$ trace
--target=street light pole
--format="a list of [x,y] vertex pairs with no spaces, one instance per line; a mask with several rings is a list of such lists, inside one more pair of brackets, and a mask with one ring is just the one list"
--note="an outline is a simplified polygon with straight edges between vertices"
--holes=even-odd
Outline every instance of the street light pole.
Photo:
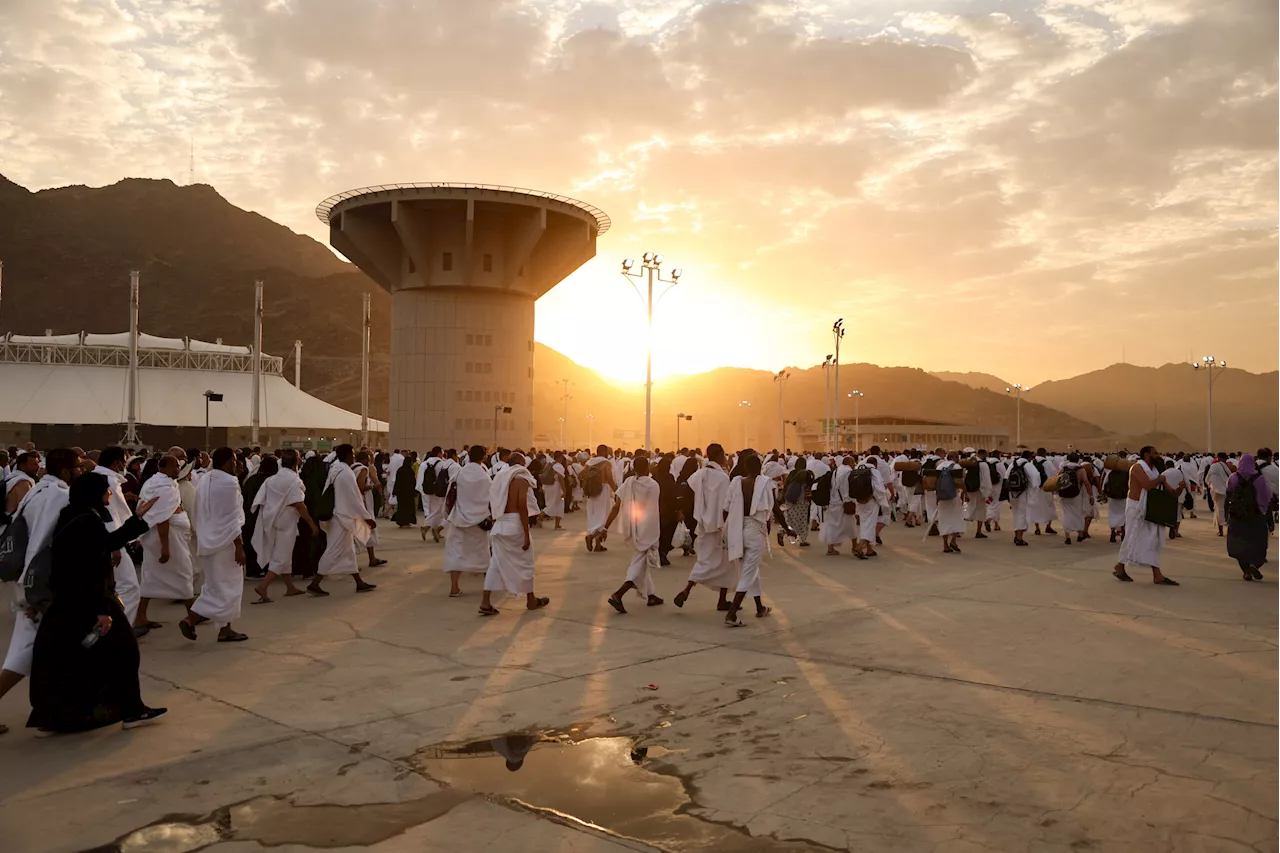
[[1207,449],[1209,453],[1215,452],[1212,438],[1213,418],[1213,386],[1216,380],[1216,375],[1227,368],[1227,361],[1218,361],[1212,356],[1205,356],[1198,362],[1193,362],[1193,369],[1204,369],[1207,374],[1208,398]]
[[585,416],[588,422],[588,450],[591,451],[595,450],[591,446],[593,442],[593,426],[595,415],[590,413]]
[[692,421],[693,416],[682,413],[678,413],[676,417],[677,421],[676,426],[676,450],[678,451],[681,446],[680,438],[681,422],[684,421]]
[[855,400],[855,426],[854,447],[855,453],[861,453],[860,422],[860,400],[865,394],[856,388],[847,395]]
[[[646,278],[647,282],[647,297],[640,295],[647,302],[647,319],[645,405],[645,450],[652,450],[652,428],[651,424],[652,412],[651,398],[652,388],[652,333],[653,313],[655,304],[654,293],[655,281],[671,285],[659,295],[659,299],[671,290],[679,281],[683,271],[677,268],[672,271],[670,280],[661,277],[662,254],[647,251],[642,256],[641,272],[631,272],[635,265],[634,259],[625,259],[622,263],[622,274],[630,279]],[[632,280],[632,286],[640,296],[639,289]]]
[[503,414],[512,414],[512,407],[499,404],[494,406],[494,416],[493,423],[494,435],[493,446],[495,453],[498,446],[499,416]]
[[752,404],[749,401],[743,400],[738,405],[743,414],[743,419],[742,423],[744,434],[743,444],[741,449],[746,449],[749,443],[749,438],[747,430],[746,415],[746,409],[750,408]]
[[779,449],[785,451],[785,429],[783,393],[784,385],[791,374],[784,369],[774,376],[774,382],[778,385],[779,399],[779,408],[780,430],[782,445]]
[[831,372],[833,355],[828,354],[822,365],[826,384],[825,399],[824,431],[823,442],[827,451],[831,453],[831,413],[832,409]]
[[564,385],[563,404],[563,409],[564,413],[561,419],[562,428],[561,429],[561,449],[564,450],[567,444],[567,439],[568,405],[570,398],[568,391],[570,381],[567,377],[558,382]]
[[835,375],[834,380],[835,392],[834,396],[833,419],[834,439],[835,450],[839,452],[839,397],[838,393],[839,383],[839,374],[840,342],[846,331],[843,325],[843,318],[839,318],[833,325],[832,329],[835,343],[834,366]]
[[1031,390],[1030,386],[1025,386],[1016,382],[1012,387],[1006,387],[1006,393],[1011,393],[1016,392],[1017,400],[1016,413],[1017,411],[1015,449],[1021,445],[1021,424],[1020,407],[1022,394]]

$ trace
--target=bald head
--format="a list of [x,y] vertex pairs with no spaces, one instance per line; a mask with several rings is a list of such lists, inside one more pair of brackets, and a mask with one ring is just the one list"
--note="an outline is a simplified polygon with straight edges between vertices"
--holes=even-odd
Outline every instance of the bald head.
[[176,446],[171,446],[167,452],[167,454],[180,462],[185,462],[187,458],[185,450],[183,448]]
[[181,463],[177,457],[171,454],[167,454],[159,460],[157,467],[159,472],[173,479],[177,479],[181,467]]

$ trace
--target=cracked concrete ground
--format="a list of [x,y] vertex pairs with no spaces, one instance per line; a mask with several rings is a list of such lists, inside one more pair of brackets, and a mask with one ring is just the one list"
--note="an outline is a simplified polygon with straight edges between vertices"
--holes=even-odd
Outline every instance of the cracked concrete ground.
[[[578,513],[563,532],[535,530],[539,592],[553,598],[547,611],[528,614],[512,599],[494,619],[476,617],[478,578],[464,578],[465,598],[450,600],[440,565],[443,545],[421,544],[415,531],[382,530],[390,566],[368,573],[380,590],[358,597],[336,582],[328,599],[297,598],[245,609],[238,625],[252,640],[232,647],[182,640],[174,626],[179,609],[165,605],[152,614],[169,625],[141,642],[144,698],[172,712],[155,728],[36,740],[25,729],[25,688],[0,701],[0,719],[14,730],[0,739],[0,839],[14,853],[77,851],[103,845],[168,815],[202,815],[259,797],[279,797],[287,806],[342,805],[352,825],[366,820],[363,804],[428,802],[442,787],[416,769],[411,756],[431,744],[465,742],[515,731],[588,723],[590,734],[631,736],[673,749],[663,768],[685,780],[690,814],[775,841],[778,848],[917,851],[1273,851],[1277,849],[1277,585],[1244,583],[1205,520],[1186,522],[1187,538],[1166,548],[1166,572],[1184,584],[1178,589],[1115,582],[1108,573],[1117,549],[1102,538],[1066,548],[1057,537],[1030,537],[1034,547],[1014,550],[1004,533],[950,556],[900,526],[890,528],[874,562],[824,557],[821,548],[774,550],[763,571],[773,616],[734,631],[722,627],[711,593],[700,587],[682,611],[669,604],[693,561],[678,557],[657,578],[668,605],[615,615],[604,600],[622,579],[627,558],[620,541],[604,556],[584,553]],[[647,846],[491,797],[473,796],[377,831],[355,846],[311,832],[259,840],[246,829],[211,843],[217,853],[330,848],[376,851],[606,851]]]

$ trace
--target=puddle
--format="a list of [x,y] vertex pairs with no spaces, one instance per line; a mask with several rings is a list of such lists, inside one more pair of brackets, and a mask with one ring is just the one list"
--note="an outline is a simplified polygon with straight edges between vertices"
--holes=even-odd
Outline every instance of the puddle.
[[753,837],[738,828],[709,821],[685,812],[694,805],[684,782],[662,758],[677,752],[657,745],[637,746],[630,737],[586,737],[575,731],[519,733],[455,747],[437,746],[420,751],[410,760],[420,771],[458,791],[511,801],[528,808],[676,853],[761,853],[829,849],[798,842],[784,842],[768,837]]
[[707,820],[688,812],[695,807],[688,784],[665,759],[685,751],[654,744],[640,744],[629,737],[588,737],[586,725],[564,730],[516,733],[463,745],[439,745],[420,750],[409,760],[416,769],[448,787],[423,797],[398,803],[293,805],[286,797],[260,796],[218,809],[207,815],[171,815],[104,845],[81,853],[193,853],[218,844],[238,841],[255,842],[265,848],[292,845],[317,849],[357,848],[373,846],[442,816],[460,804],[479,796],[513,805],[674,853],[814,853],[831,847],[752,836],[740,828]]

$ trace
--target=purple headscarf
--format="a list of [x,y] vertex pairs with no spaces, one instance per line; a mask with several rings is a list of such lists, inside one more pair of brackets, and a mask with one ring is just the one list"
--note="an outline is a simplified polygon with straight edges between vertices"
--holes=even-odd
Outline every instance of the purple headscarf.
[[1260,513],[1266,514],[1273,496],[1271,487],[1264,477],[1259,476],[1254,456],[1246,453],[1241,457],[1237,471],[1228,481],[1228,490],[1233,490],[1241,477],[1254,478],[1253,486]]

